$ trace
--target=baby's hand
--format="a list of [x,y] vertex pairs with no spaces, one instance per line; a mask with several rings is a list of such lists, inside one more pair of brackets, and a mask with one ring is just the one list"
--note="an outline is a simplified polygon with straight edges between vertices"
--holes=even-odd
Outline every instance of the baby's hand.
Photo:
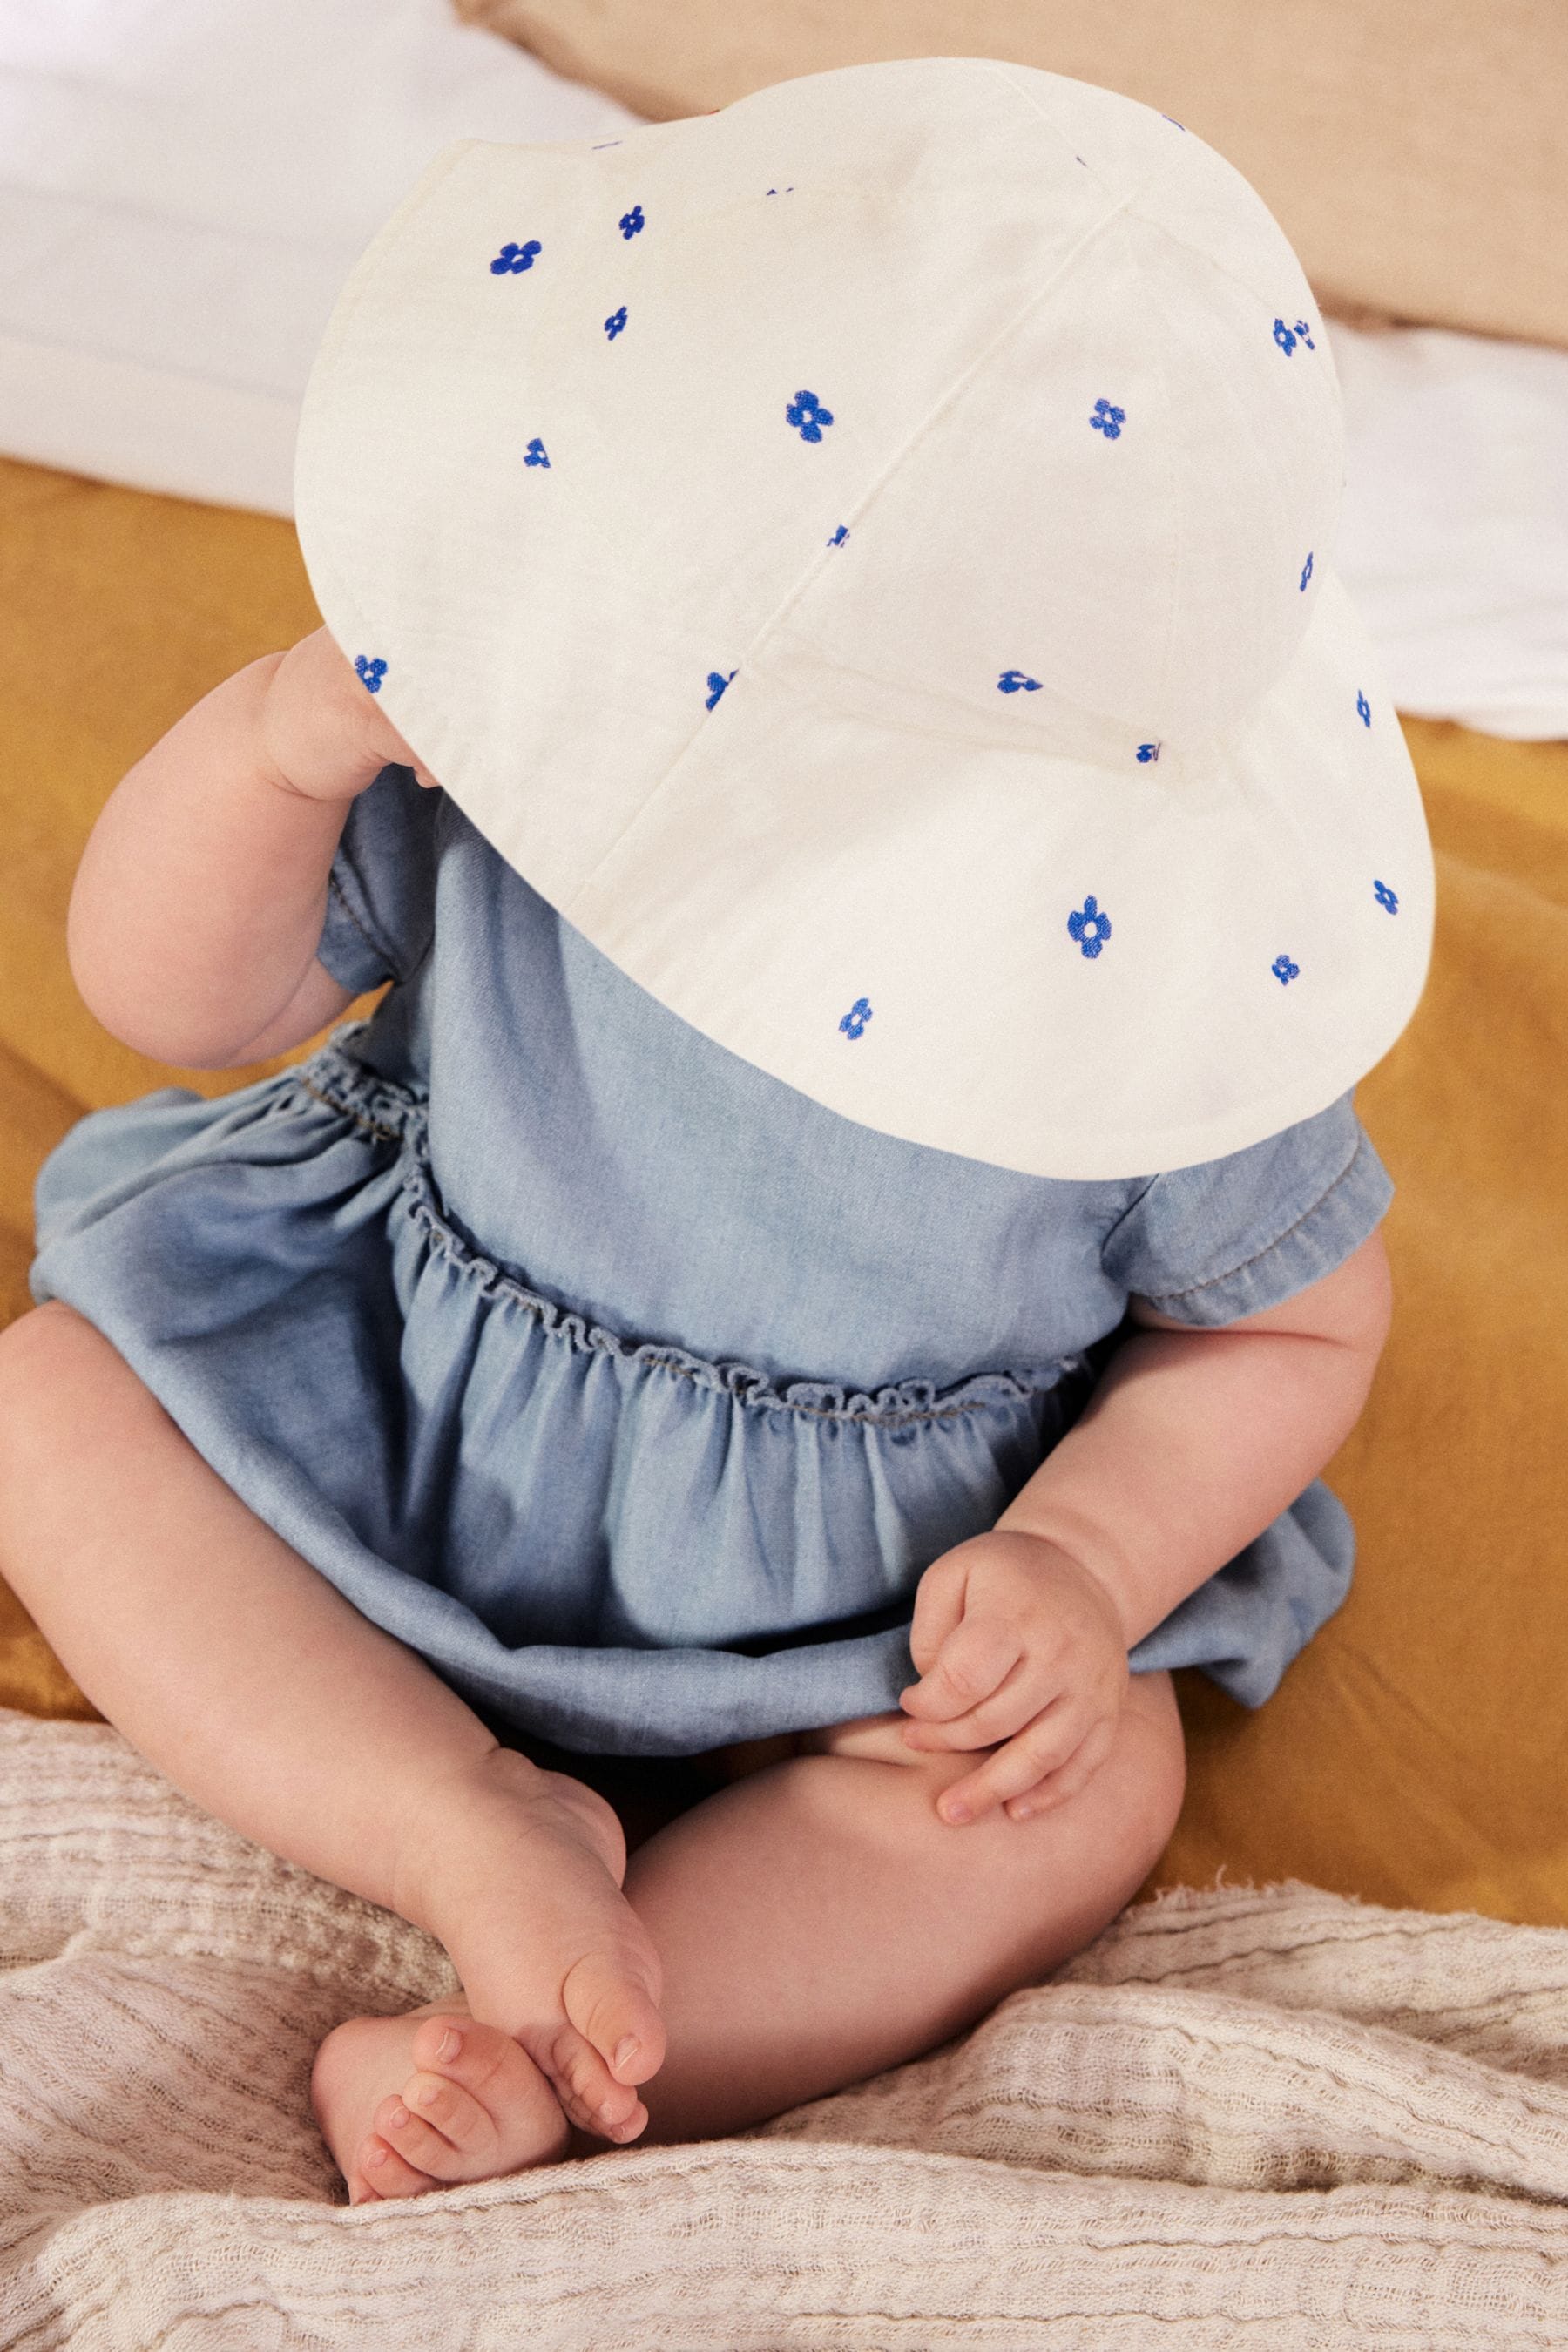
[[921,1679],[901,1694],[907,1745],[926,1750],[995,1748],[984,1764],[944,1791],[937,1810],[950,1823],[967,1822],[1001,1802],[1019,1821],[1076,1795],[1108,1755],[1129,1680],[1126,1643],[1117,1611],[1103,1585],[1074,1559],[1041,1537],[996,1529],[960,1544],[930,1565],[918,1588],[910,1646]]
[[356,798],[389,763],[411,767],[420,785],[432,789],[437,781],[418,761],[331,635],[323,628],[297,642],[281,658],[268,686],[261,717],[264,749],[285,784],[304,797],[327,801]]

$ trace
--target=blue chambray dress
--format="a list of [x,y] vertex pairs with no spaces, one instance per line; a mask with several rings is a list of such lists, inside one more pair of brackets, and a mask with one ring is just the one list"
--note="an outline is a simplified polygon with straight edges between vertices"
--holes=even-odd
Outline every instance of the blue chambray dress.
[[[35,1296],[66,1300],[106,1333],[230,1487],[373,1621],[409,1645],[489,1718],[577,1752],[673,1757],[889,1708],[913,1675],[907,1631],[919,1576],[947,1548],[990,1525],[1079,1413],[1133,1292],[1193,1326],[1217,1326],[1286,1299],[1341,1263],[1380,1222],[1393,1188],[1347,1097],[1281,1135],[1210,1164],[1102,1183],[1039,1179],[895,1139],[828,1111],[706,1039],[638,988],[552,912],[448,801],[391,766],[353,806],[333,870],[321,960],[349,988],[394,982],[370,1024],[344,1031],[305,1065],[211,1102],[173,1088],[83,1119],[42,1170]],[[1319,1483],[1134,1649],[1135,1668],[1195,1664],[1254,1706],[1346,1593],[1353,1541],[1342,1507]]]

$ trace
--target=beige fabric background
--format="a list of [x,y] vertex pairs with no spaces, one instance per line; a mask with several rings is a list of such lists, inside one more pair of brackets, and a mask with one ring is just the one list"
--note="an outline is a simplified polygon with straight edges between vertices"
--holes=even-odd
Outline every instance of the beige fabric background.
[[727,2141],[614,2150],[411,2200],[345,2208],[305,2093],[316,2040],[346,2014],[399,2011],[452,1988],[446,1956],[416,1928],[261,1853],[187,1803],[110,1730],[0,1716],[0,2341],[18,2352],[1538,2352],[1563,2343],[1568,2280],[1568,1932],[1361,1906],[1308,1887],[1185,1892],[1131,1908],[1044,1987],[1023,1990],[947,2048]]
[[1321,304],[1342,316],[1366,309],[1407,320],[1568,345],[1568,8],[1562,0],[1120,0],[1109,6],[1093,0],[454,0],[460,14],[520,41],[557,68],[659,119],[703,111],[778,79],[853,63],[926,54],[1003,57],[1110,87],[1175,116],[1229,159],[1258,187],[1295,247]]

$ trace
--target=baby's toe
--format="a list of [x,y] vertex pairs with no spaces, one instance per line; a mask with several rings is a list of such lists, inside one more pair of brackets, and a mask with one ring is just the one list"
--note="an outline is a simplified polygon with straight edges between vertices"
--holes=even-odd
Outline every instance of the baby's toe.
[[437,2179],[407,2162],[384,2137],[373,2133],[361,2142],[348,2173],[351,2204],[408,2198],[422,2194],[440,2185]]
[[624,2143],[637,2137],[647,2124],[647,2111],[631,2086],[616,2082],[600,2053],[572,2026],[558,2027],[540,2047],[541,2061],[568,2118],[586,2132]]
[[598,2052],[611,2078],[625,2085],[645,2083],[658,2070],[665,2053],[665,2031],[659,2012],[642,1979],[637,1955],[614,1950],[585,1953],[568,1972],[562,1985],[562,2003],[570,2023]]
[[436,2076],[417,2074],[410,2078],[400,2093],[382,2100],[372,2118],[374,2129],[408,2164],[440,2182],[457,2182],[486,2178],[503,2168],[499,2159],[498,2134],[493,2119],[468,2094]]
[[469,2181],[552,2160],[564,2153],[570,2135],[558,2098],[526,2051],[508,2034],[469,2018],[433,2017],[423,2022],[411,2049],[419,2070],[405,2085],[400,2099],[409,2121],[393,2135],[398,2147],[420,2147],[441,2179]]

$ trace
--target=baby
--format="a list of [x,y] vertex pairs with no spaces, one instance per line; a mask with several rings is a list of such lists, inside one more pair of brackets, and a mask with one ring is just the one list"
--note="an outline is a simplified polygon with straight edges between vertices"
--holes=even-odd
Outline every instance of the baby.
[[326,626],[219,684],[124,776],[94,828],[70,908],[72,971],[97,1017],[147,1055],[220,1070],[295,1048],[385,982],[377,1011],[295,1068],[210,1102],[174,1088],[84,1120],[43,1171],[35,1312],[0,1337],[0,1568],[109,1720],[201,1804],[265,1846],[429,1930],[452,1958],[462,1997],[338,2026],[316,2058],[315,2112],[355,2203],[478,2179],[605,2144],[723,2135],[925,2052],[1085,1946],[1139,1889],[1178,1816],[1184,1756],[1170,1669],[1194,1664],[1257,1706],[1347,1589],[1349,1525],[1316,1476],[1358,1418],[1389,1326],[1385,1177],[1349,1098],[1415,1007],[1430,940],[1431,859],[1399,731],[1326,556],[1339,483],[1338,395],[1300,268],[1257,197],[1181,126],[1110,94],[1026,69],[941,59],[824,75],[591,150],[466,146],[443,158],[359,264],[316,364],[300,437],[300,531]]

